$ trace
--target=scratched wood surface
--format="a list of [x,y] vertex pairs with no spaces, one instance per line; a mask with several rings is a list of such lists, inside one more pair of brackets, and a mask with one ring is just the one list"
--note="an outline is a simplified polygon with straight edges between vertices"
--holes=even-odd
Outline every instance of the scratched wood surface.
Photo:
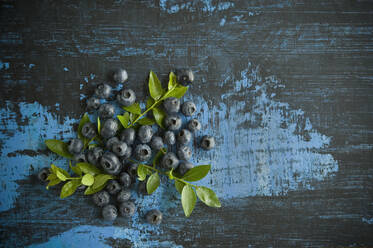
[[[322,0],[304,1],[283,0],[201,1],[23,1],[1,0],[0,17],[0,156],[0,247],[294,247],[373,247],[373,1]],[[217,137],[218,147],[214,152],[206,154],[196,151],[194,156],[213,163],[212,175],[203,183],[216,189],[223,205],[222,209],[210,209],[199,203],[191,217],[186,219],[178,202],[179,196],[166,184],[159,195],[145,199],[135,196],[140,212],[132,220],[120,219],[113,223],[105,223],[99,217],[99,210],[92,206],[90,198],[75,195],[64,200],[58,200],[58,190],[48,191],[34,179],[36,171],[52,162],[64,163],[46,151],[42,141],[47,138],[68,138],[73,136],[73,127],[84,111],[82,103],[84,97],[91,94],[95,84],[108,80],[109,71],[122,66],[130,73],[128,86],[136,90],[140,99],[146,98],[145,78],[151,68],[165,79],[171,68],[190,67],[195,71],[196,80],[187,97],[197,102],[204,131]],[[149,227],[141,217],[147,208],[159,208],[165,212],[165,222],[159,227]]]

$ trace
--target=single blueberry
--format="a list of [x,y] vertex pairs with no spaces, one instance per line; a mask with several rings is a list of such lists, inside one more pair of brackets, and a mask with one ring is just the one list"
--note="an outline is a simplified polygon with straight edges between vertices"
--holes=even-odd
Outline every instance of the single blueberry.
[[104,220],[109,221],[113,221],[117,218],[118,214],[118,210],[117,209],[114,205],[106,205],[102,210],[102,215],[104,219]]
[[119,68],[115,70],[113,74],[113,80],[117,83],[123,83],[128,79],[128,75],[126,70],[124,69]]
[[191,69],[178,69],[180,70],[176,70],[177,82],[185,86],[187,86],[193,83],[194,79],[194,75]]
[[82,153],[74,155],[74,160],[78,163],[88,162],[87,161],[86,154],[82,152]]
[[82,151],[84,146],[83,142],[79,139],[72,139],[67,143],[68,147],[68,151],[72,154],[78,154]]
[[119,210],[121,215],[124,217],[129,217],[133,216],[136,210],[135,204],[133,202],[129,201],[124,201],[126,202],[121,203]]
[[122,188],[118,182],[119,181],[114,180],[110,180],[107,184],[106,189],[109,194],[114,195],[118,193]]
[[101,166],[105,171],[105,172],[109,174],[116,175],[120,173],[122,166],[122,165],[117,156],[114,154],[110,152],[105,152],[101,158],[100,162]]
[[109,138],[106,142],[105,147],[107,150],[112,151],[113,147],[114,144],[120,141],[119,140],[118,138],[114,136],[114,137]]
[[131,146],[127,146],[127,148],[126,153],[121,157],[121,161],[122,159],[123,161],[129,159],[131,157],[132,153],[132,148]]
[[130,164],[127,169],[127,173],[133,178],[135,178],[137,176],[137,172],[138,164]]
[[132,145],[134,142],[136,137],[136,133],[135,129],[131,128],[127,128],[123,130],[120,134],[120,140],[126,142],[127,145]]
[[161,162],[162,167],[166,169],[176,169],[179,163],[179,161],[174,153],[170,152],[168,152],[162,157]]
[[97,134],[97,128],[95,124],[88,122],[89,123],[85,123],[82,127],[81,132],[82,136],[88,139],[90,139],[94,138]]
[[190,131],[186,129],[182,129],[177,135],[177,140],[179,143],[184,145],[190,143],[192,139],[192,135]]
[[96,96],[100,98],[106,99],[109,98],[112,90],[112,87],[110,85],[106,84],[101,84],[99,85],[98,85],[95,91]]
[[50,171],[48,167],[44,167],[46,168],[42,168],[39,172],[38,174],[38,178],[41,182],[45,183],[43,182],[47,182],[47,179],[50,173]]
[[164,146],[163,139],[161,137],[157,136],[153,136],[151,142],[151,148],[157,151],[163,148]]
[[201,147],[206,150],[210,150],[214,148],[215,146],[215,141],[214,137],[210,136],[207,136],[207,135],[203,137],[201,141]]
[[191,163],[186,161],[182,161],[182,163],[181,161],[177,169],[177,172],[182,176],[187,172],[194,167],[192,163],[191,165]]
[[89,97],[91,98],[88,98],[86,102],[87,108],[88,111],[95,110],[97,110],[99,108],[100,104],[100,100],[98,98],[94,97]]
[[127,107],[130,106],[135,103],[136,99],[136,96],[134,91],[130,89],[124,89],[120,91],[117,96],[117,101],[122,105]]
[[126,143],[121,141],[117,141],[119,142],[114,143],[112,149],[112,150],[117,156],[121,157],[125,155],[127,151],[128,147]]
[[110,196],[108,192],[104,190],[98,192],[93,195],[93,200],[96,205],[100,207],[102,207],[108,204],[109,204],[110,198]]
[[188,102],[184,102],[181,107],[181,112],[186,116],[190,116],[194,115],[197,109],[196,105],[192,102],[190,101],[186,101]]
[[170,131],[166,131],[164,135],[164,140],[167,145],[174,145],[176,142],[176,138],[174,132]]
[[150,159],[152,154],[151,148],[148,145],[144,144],[140,144],[136,146],[135,150],[135,154],[136,158],[140,161],[146,161]]
[[180,101],[179,99],[174,97],[171,97],[164,100],[163,104],[164,108],[166,111],[167,112],[171,114],[171,113],[175,113],[179,112],[180,108]]
[[191,132],[195,132],[201,130],[201,123],[196,119],[192,119],[188,122],[187,127]]
[[147,189],[146,188],[147,180],[143,181],[140,181],[138,184],[138,193],[144,195],[148,195]]
[[100,159],[104,152],[102,148],[100,147],[95,147],[93,148],[88,150],[87,155],[87,159],[90,164],[97,166],[99,163]]
[[115,135],[119,128],[119,126],[118,122],[114,119],[112,119],[110,118],[105,121],[101,129],[101,133],[100,133],[102,137],[107,139],[112,137],[115,136]]
[[182,121],[180,117],[176,115],[169,115],[165,118],[164,123],[167,129],[172,131],[180,129],[181,125],[182,125]]
[[102,119],[112,118],[115,114],[115,110],[114,106],[108,103],[104,103],[99,107],[98,112],[99,117]]
[[124,202],[129,200],[131,196],[131,191],[128,189],[123,189],[118,193],[117,197],[117,201],[120,202]]
[[152,137],[154,133],[152,127],[148,125],[143,125],[145,126],[141,126],[138,131],[138,135],[137,136],[141,143],[148,143],[150,142]]
[[131,177],[128,173],[124,172],[123,172],[119,175],[119,179],[118,179],[121,184],[122,184],[124,188],[128,188],[131,185],[132,181]]
[[162,222],[163,216],[161,212],[161,211],[154,209],[147,212],[146,217],[146,219],[149,224],[153,224],[158,225]]
[[178,147],[177,154],[179,159],[182,160],[188,160],[190,159],[192,155],[192,151],[190,147],[189,146],[181,145],[182,146]]

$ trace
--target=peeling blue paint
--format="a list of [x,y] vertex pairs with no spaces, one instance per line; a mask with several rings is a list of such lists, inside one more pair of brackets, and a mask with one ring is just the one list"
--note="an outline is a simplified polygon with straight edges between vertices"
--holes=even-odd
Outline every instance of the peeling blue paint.
[[370,224],[373,224],[373,218],[367,218],[363,217],[362,220],[362,222],[372,225]]
[[10,63],[8,62],[4,62],[0,61],[0,70],[3,69],[8,70],[10,66]]
[[66,67],[64,67],[63,70],[67,72],[70,70]]

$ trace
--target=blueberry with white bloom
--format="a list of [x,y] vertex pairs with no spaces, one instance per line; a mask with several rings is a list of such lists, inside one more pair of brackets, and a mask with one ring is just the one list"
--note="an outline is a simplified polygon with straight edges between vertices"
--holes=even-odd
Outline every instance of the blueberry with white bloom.
[[180,129],[181,125],[182,125],[182,121],[180,117],[176,115],[169,115],[165,118],[164,123],[167,129],[172,131]]
[[131,185],[132,181],[131,177],[128,173],[124,172],[123,172],[119,175],[119,179],[118,179],[121,184],[122,184],[124,188],[128,188]]
[[215,146],[215,141],[214,137],[210,136],[207,136],[207,135],[203,137],[201,141],[201,147],[206,150],[210,150],[214,148]]
[[112,149],[112,150],[117,156],[121,157],[125,155],[127,151],[127,147],[128,148],[126,143],[121,141],[117,141],[119,142],[114,143]]
[[175,154],[171,152],[168,152],[162,157],[161,162],[162,167],[166,169],[176,169],[179,163],[179,161]]
[[192,151],[190,147],[188,146],[183,145],[179,147],[178,146],[177,154],[179,159],[182,160],[188,160],[190,159],[192,155]]
[[108,193],[112,195],[116,195],[122,188],[120,184],[119,185],[118,181],[114,180],[110,180],[107,184],[106,189]]
[[141,126],[138,131],[138,135],[137,136],[141,143],[149,143],[151,140],[154,133],[154,132],[151,126],[147,125],[143,125],[145,126]]
[[188,102],[184,102],[181,107],[181,112],[186,116],[191,116],[195,114],[197,110],[196,104],[191,101],[186,101]]
[[104,220],[109,221],[113,221],[117,218],[118,214],[118,210],[117,209],[114,205],[106,205],[102,210],[102,215],[104,219]]
[[164,135],[164,142],[168,145],[174,145],[176,142],[176,138],[174,132],[170,131],[166,131]]
[[88,162],[87,161],[86,155],[83,151],[82,153],[74,155],[74,160],[78,163]]
[[138,164],[130,164],[127,169],[127,173],[133,178],[135,178],[137,176],[137,172]]
[[191,132],[195,132],[201,130],[201,123],[196,119],[192,119],[188,122],[187,127]]
[[105,103],[101,105],[98,110],[99,117],[102,119],[111,118],[115,115],[115,110],[114,106],[108,103]]
[[182,129],[177,135],[177,140],[179,143],[184,145],[190,143],[192,139],[192,135],[190,131],[186,129]]
[[100,100],[97,98],[93,96],[93,97],[88,98],[86,101],[87,109],[88,111],[97,110],[99,108],[100,104]]
[[114,119],[112,119],[110,118],[105,121],[101,129],[101,131],[100,133],[102,137],[108,139],[114,136],[117,132],[119,128],[119,126],[118,122]]
[[95,147],[93,148],[88,150],[87,155],[87,159],[90,164],[97,166],[99,163],[100,159],[104,152],[102,148],[100,147]]
[[128,75],[126,70],[119,68],[115,70],[113,74],[113,80],[117,83],[123,83],[128,79]]
[[150,210],[146,215],[146,219],[149,224],[159,225],[162,222],[163,216],[161,212],[161,211],[154,209],[152,210]]
[[134,203],[130,201],[126,201],[126,202],[121,203],[119,210],[120,208],[120,214],[124,217],[129,217],[133,216],[136,210],[135,204]]
[[180,100],[178,98],[174,97],[171,97],[164,100],[163,104],[164,108],[166,111],[167,112],[171,114],[171,113],[175,113],[179,112],[180,108]]
[[136,146],[135,150],[135,154],[136,158],[140,161],[146,161],[150,159],[152,154],[151,148],[148,145],[144,144],[140,144]]
[[49,168],[45,167],[46,168],[42,168],[39,172],[38,174],[38,178],[41,182],[45,183],[43,182],[47,182],[47,179],[50,173],[50,172]]
[[109,204],[110,198],[110,196],[108,192],[104,190],[98,192],[93,195],[93,200],[96,205],[100,207],[102,207],[108,204]]
[[93,139],[97,134],[97,128],[95,124],[88,122],[82,126],[81,132],[82,136],[90,140],[91,139]]
[[121,141],[115,136],[110,138],[106,141],[105,147],[107,150],[112,151],[113,145],[118,142]]
[[191,69],[180,69],[176,71],[177,81],[179,83],[185,86],[187,86],[193,83],[194,79],[194,75]]
[[182,176],[187,172],[194,167],[193,164],[187,161],[181,161],[177,169],[177,172]]
[[107,173],[112,175],[116,175],[120,173],[122,166],[122,165],[117,156],[116,155],[112,153],[107,151],[108,152],[105,152],[101,158],[100,162],[101,166],[105,171]]
[[67,144],[68,151],[72,154],[78,154],[82,151],[84,146],[83,142],[79,139],[71,139]]
[[163,148],[164,146],[163,139],[161,137],[157,136],[153,136],[151,142],[151,148],[157,151]]
[[134,128],[125,128],[120,134],[120,140],[126,142],[127,145],[132,145],[134,142],[136,138],[136,132]]
[[134,91],[130,89],[123,89],[118,93],[117,97],[117,101],[122,105],[127,107],[133,105],[136,100],[136,96]]
[[131,196],[131,191],[128,189],[123,189],[118,193],[117,197],[117,201],[120,202],[124,202],[129,200]]
[[101,84],[99,85],[98,85],[95,91],[96,96],[100,98],[105,99],[109,98],[112,90],[112,87],[110,85],[106,84]]

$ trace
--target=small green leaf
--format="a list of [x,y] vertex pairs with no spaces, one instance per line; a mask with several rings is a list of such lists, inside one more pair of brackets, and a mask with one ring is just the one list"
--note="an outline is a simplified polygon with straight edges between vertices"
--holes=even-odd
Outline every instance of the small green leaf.
[[96,193],[100,191],[104,188],[105,188],[106,184],[108,180],[112,179],[114,178],[110,175],[104,174],[100,174],[94,177],[94,182],[92,185],[88,187],[84,193],[86,195],[88,195]]
[[195,206],[197,198],[193,189],[190,185],[188,185],[188,184],[184,186],[181,195],[181,200],[184,212],[186,217],[189,217],[191,214]]
[[60,179],[56,178],[54,179],[49,181],[48,185],[46,187],[48,190],[50,186],[54,186],[60,183],[62,181]]
[[59,171],[65,175],[66,177],[70,177],[69,173],[65,170],[59,167],[57,167],[58,171]]
[[87,186],[91,186],[94,182],[94,177],[90,174],[86,174],[82,177],[81,182],[82,184]]
[[159,80],[156,75],[153,71],[150,71],[149,78],[149,91],[151,96],[155,101],[161,98],[165,92]]
[[160,162],[160,160],[165,153],[166,153],[166,149],[164,148],[163,148],[159,150],[155,156],[153,160],[153,165],[154,167],[158,165]]
[[148,98],[146,104],[146,109],[149,109],[155,102],[152,98]]
[[101,122],[99,117],[97,117],[97,130],[99,135],[100,135],[101,127]]
[[51,174],[48,175],[47,180],[50,181],[57,179],[57,178],[56,174],[51,173]]
[[70,163],[70,167],[71,169],[76,175],[81,176],[82,174],[82,172],[80,168],[76,166],[72,166]]
[[221,207],[221,204],[218,198],[214,192],[214,191],[208,188],[203,186],[200,186],[196,188],[196,190],[198,198],[208,206],[213,207],[217,207],[217,208]]
[[141,113],[141,109],[139,103],[136,102],[130,106],[127,107],[123,106],[122,108],[127,111],[134,114],[140,115]]
[[151,125],[155,124],[155,120],[147,117],[145,117],[141,119],[136,122],[139,123],[141,125]]
[[61,190],[60,197],[61,198],[65,198],[73,194],[76,190],[81,184],[79,180],[71,180],[64,184],[64,185]]
[[67,179],[67,178],[61,171],[57,170],[56,176],[62,181],[66,181]]
[[81,139],[84,143],[86,139],[83,136],[81,132],[83,125],[90,122],[90,121],[89,117],[87,113],[85,113],[80,121],[78,128],[78,135],[79,139]]
[[84,172],[86,174],[88,173],[93,175],[102,174],[102,171],[93,165],[92,165],[88,163],[84,162],[82,163],[77,163],[77,165],[76,166],[80,168],[82,172]]
[[164,99],[171,97],[173,97],[180,98],[184,96],[188,89],[189,88],[184,86],[178,85],[177,87],[170,91],[168,91],[166,97]]
[[188,181],[198,181],[205,177],[208,173],[210,171],[211,165],[199,165],[189,170],[182,178],[183,180]]
[[68,152],[67,145],[67,144],[62,141],[53,139],[48,139],[50,140],[45,140],[45,143],[50,150],[55,153],[59,155],[69,159],[73,159],[73,155],[72,155]]
[[53,174],[56,174],[58,170],[58,167],[53,164],[51,164],[51,169]]
[[117,117],[120,122],[124,128],[127,128],[129,124],[128,125],[129,119],[129,113],[127,112],[122,115],[117,115]]
[[181,182],[177,180],[174,181],[176,190],[181,194],[182,194],[183,187],[185,186],[185,183]]
[[163,123],[166,116],[166,114],[162,109],[155,107],[153,109],[153,115],[157,124],[162,128],[164,128],[164,124]]
[[137,170],[138,179],[141,181],[144,181],[146,178],[146,176],[151,174],[151,173],[148,168],[147,168],[141,164],[139,164]]
[[157,172],[154,173],[148,178],[146,186],[148,194],[152,194],[158,187],[160,184],[160,180],[159,176]]
[[168,90],[170,90],[176,87],[177,86],[176,75],[172,72],[170,72],[169,77]]

